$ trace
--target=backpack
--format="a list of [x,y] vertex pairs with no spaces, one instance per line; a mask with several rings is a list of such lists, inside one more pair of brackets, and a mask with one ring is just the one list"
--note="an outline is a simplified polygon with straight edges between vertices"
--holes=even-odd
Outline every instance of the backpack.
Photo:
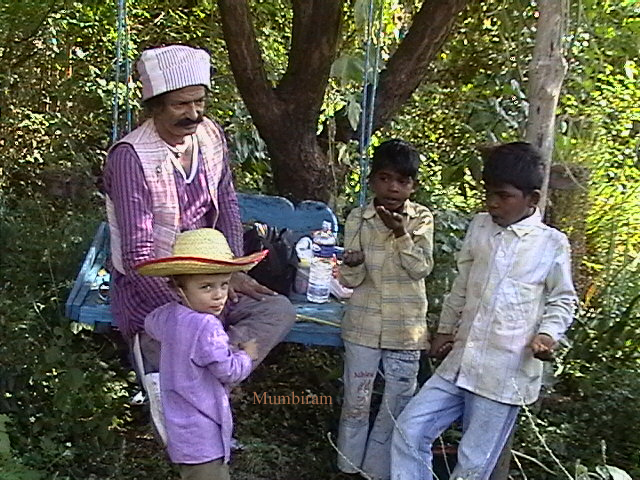
[[288,296],[291,291],[299,261],[295,249],[296,240],[293,232],[286,228],[281,230],[256,222],[252,227],[244,232],[243,238],[245,255],[265,249],[269,251],[268,256],[248,272],[250,276],[263,285],[281,294]]

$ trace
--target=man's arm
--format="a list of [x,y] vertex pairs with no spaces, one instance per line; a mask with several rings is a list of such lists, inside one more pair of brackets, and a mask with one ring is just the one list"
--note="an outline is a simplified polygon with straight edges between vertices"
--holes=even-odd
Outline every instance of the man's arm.
[[131,145],[123,144],[118,146],[110,152],[105,170],[104,177],[106,193],[113,202],[117,225],[121,233],[122,260],[126,275],[134,281],[142,294],[148,294],[150,298],[154,298],[158,306],[167,303],[176,299],[175,294],[168,286],[165,279],[160,277],[148,277],[139,275],[134,267],[141,262],[154,257],[153,238],[153,218],[151,196],[137,155]]

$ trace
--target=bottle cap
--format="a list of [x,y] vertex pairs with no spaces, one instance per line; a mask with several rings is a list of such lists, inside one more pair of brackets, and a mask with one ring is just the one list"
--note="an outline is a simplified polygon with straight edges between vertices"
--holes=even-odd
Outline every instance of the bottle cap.
[[316,257],[327,258],[331,258],[334,256],[335,252],[335,246],[331,245],[326,246],[321,244],[319,249],[314,249],[314,253]]

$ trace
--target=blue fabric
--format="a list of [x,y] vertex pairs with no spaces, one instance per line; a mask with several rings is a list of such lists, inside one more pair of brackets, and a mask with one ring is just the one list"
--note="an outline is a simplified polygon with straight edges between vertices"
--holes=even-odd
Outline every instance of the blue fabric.
[[484,480],[488,479],[514,426],[520,407],[497,402],[460,388],[436,374],[427,381],[419,392],[409,403],[400,415],[393,433],[391,452],[391,479],[396,480],[433,480],[431,445],[450,424],[462,417],[463,423],[463,435],[458,448],[458,462],[450,477],[453,480]]

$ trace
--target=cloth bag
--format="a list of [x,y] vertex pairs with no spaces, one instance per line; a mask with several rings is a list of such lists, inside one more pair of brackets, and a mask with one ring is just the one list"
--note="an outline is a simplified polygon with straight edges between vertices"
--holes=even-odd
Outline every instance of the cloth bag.
[[279,230],[261,223],[255,223],[250,229],[246,230],[243,237],[245,254],[249,254],[263,250],[269,250],[268,256],[247,273],[261,284],[281,294],[288,296],[291,292],[299,260],[295,248],[296,241],[293,232],[287,228]]
[[163,408],[161,400],[160,381],[160,376],[159,372],[154,372],[146,373],[141,351],[139,333],[134,336],[133,352],[135,361],[137,366],[137,371],[140,372],[142,385],[147,394],[152,422],[163,444],[167,445],[167,437],[165,425]]

